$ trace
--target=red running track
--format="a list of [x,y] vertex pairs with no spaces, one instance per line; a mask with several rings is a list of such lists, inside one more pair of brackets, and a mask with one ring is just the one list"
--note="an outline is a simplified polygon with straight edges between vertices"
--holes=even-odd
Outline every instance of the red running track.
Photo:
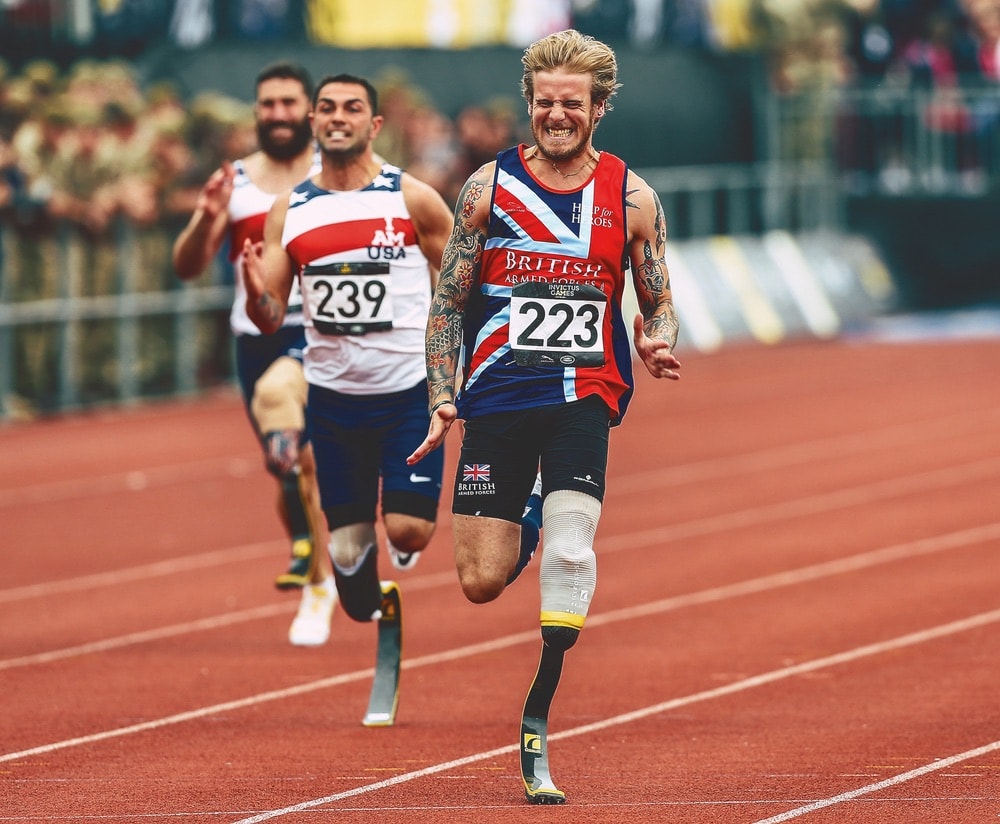
[[641,379],[630,416],[613,434],[608,496],[598,535],[599,583],[588,627],[568,657],[549,723],[552,774],[569,799],[564,807],[536,808],[524,802],[515,747],[522,701],[537,662],[537,562],[499,601],[482,607],[463,602],[452,568],[448,514],[421,565],[401,578],[405,624],[403,686],[396,727],[363,728],[375,630],[335,614],[332,641],[321,649],[293,649],[285,638],[298,598],[271,587],[286,551],[273,509],[273,493],[238,402],[232,394],[0,429],[0,685],[0,822],[383,822],[664,822],[744,824],[798,820],[812,824],[996,821],[1000,813],[1000,379],[1000,342],[981,340],[919,344],[808,343],[687,355],[680,384]]

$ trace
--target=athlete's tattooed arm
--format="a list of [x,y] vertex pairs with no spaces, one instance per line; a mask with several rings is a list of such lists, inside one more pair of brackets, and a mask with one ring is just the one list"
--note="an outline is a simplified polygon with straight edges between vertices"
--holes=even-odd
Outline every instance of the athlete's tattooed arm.
[[260,295],[256,302],[257,311],[254,314],[254,318],[258,320],[258,326],[269,328],[275,328],[280,327],[284,317],[284,308],[270,293],[265,293]]
[[636,294],[640,311],[633,323],[635,348],[648,372],[656,378],[678,379],[680,363],[672,353],[678,337],[678,320],[672,300],[669,274],[665,260],[666,242],[666,222],[660,202],[655,192],[635,174],[630,172],[625,200],[629,230],[628,251]]
[[648,337],[667,342],[671,349],[675,346],[679,328],[677,316],[673,305],[669,274],[665,259],[667,230],[665,218],[658,195],[644,183],[641,187],[628,191],[626,195],[626,207],[629,211],[628,222],[631,228],[630,255],[634,282],[639,308],[643,318],[643,330]]
[[489,191],[492,184],[492,164],[487,164],[470,177],[461,193],[456,207],[454,228],[443,253],[441,273],[431,304],[427,327],[425,344],[430,406],[446,401],[453,401],[456,395],[455,380],[458,371],[464,313],[471,290],[478,279],[482,253],[485,244],[489,204]]
[[426,365],[429,388],[430,421],[427,436],[407,459],[407,464],[412,465],[443,444],[448,431],[457,418],[455,378],[458,373],[464,315],[470,294],[478,281],[482,255],[486,239],[494,163],[489,163],[481,168],[469,178],[459,197],[455,212],[455,225],[442,255],[442,268],[432,300],[426,329],[425,346]]

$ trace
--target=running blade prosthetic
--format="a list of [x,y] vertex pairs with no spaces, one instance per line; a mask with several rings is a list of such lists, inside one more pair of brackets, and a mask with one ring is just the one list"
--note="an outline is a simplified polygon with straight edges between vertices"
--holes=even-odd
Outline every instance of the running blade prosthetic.
[[381,583],[382,599],[378,627],[377,649],[374,676],[367,713],[362,721],[365,726],[391,726],[394,722],[398,705],[402,639],[400,590],[395,582],[385,580]]

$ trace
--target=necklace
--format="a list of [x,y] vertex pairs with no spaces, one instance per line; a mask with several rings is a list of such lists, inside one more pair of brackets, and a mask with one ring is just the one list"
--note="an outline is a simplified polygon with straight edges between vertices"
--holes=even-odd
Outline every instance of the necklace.
[[568,179],[576,176],[585,168],[591,164],[589,160],[575,171],[570,173],[564,173],[556,166],[554,162],[550,161],[551,167],[564,179]]
[[587,160],[575,171],[569,173],[565,173],[561,171],[552,159],[541,154],[535,146],[530,150],[530,155],[525,155],[529,159],[547,160],[554,171],[564,179],[569,179],[575,177],[588,168],[591,164],[600,158],[594,155],[593,151],[590,151]]
[[564,179],[568,179],[576,176],[582,172],[582,171],[590,166],[594,159],[591,155],[576,171],[569,173],[562,172],[550,158],[549,162],[554,171],[560,175]]

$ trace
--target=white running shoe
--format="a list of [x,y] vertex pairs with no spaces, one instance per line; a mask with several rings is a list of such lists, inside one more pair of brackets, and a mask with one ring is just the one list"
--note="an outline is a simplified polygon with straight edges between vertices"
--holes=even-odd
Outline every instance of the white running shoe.
[[325,644],[329,637],[332,614],[337,600],[337,593],[332,576],[320,583],[304,586],[299,608],[289,630],[289,641],[295,646],[319,646]]
[[389,557],[393,566],[397,569],[406,571],[414,568],[420,556],[420,552],[405,553],[400,551],[387,541],[387,548]]

